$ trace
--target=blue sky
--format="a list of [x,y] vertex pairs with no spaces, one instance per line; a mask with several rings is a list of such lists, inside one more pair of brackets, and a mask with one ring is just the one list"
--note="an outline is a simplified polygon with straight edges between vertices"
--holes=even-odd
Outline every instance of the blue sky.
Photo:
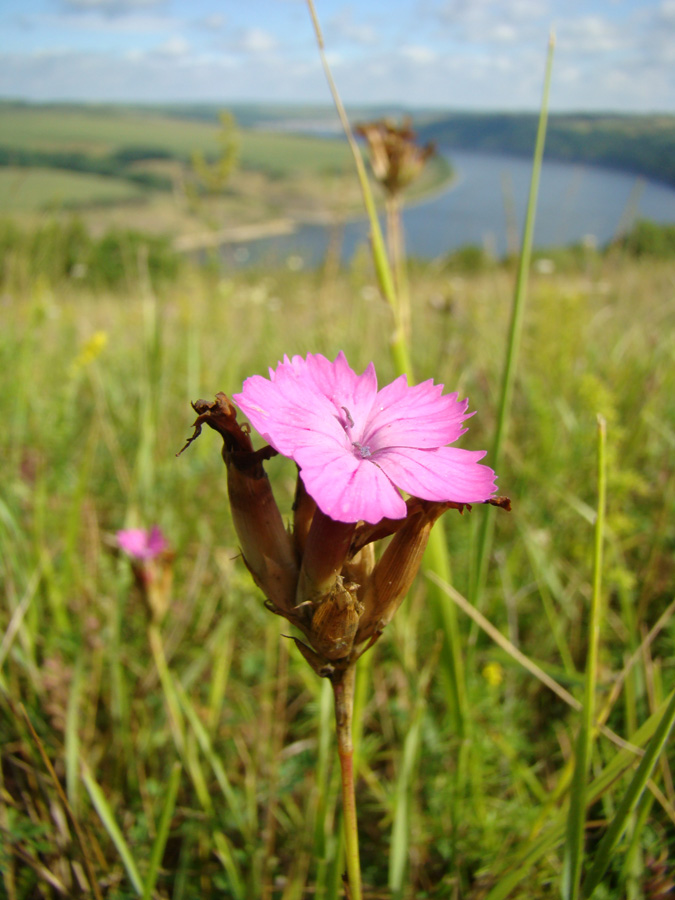
[[[675,111],[675,0],[404,0],[315,0],[335,78],[346,103],[397,103],[413,106],[485,109],[533,109],[538,107],[548,33],[554,27],[557,44],[551,107],[562,110]],[[0,7],[0,96],[36,100],[233,103],[238,101],[330,102],[304,0],[2,0]]]

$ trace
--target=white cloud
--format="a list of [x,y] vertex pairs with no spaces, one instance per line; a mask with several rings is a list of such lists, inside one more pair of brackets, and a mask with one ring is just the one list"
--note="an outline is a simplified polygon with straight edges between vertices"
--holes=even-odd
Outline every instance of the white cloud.
[[450,0],[437,9],[437,15],[447,38],[461,44],[463,48],[487,48],[490,53],[493,45],[508,45],[522,47],[538,40],[543,46],[550,24],[549,4],[543,0]]
[[401,54],[407,59],[415,63],[425,65],[433,64],[437,58],[437,53],[433,50],[426,46],[416,45],[405,45],[400,50]]
[[627,34],[613,23],[598,16],[587,16],[569,20],[562,20],[556,29],[559,46],[567,52],[596,54],[610,52],[625,46]]
[[259,28],[249,28],[242,32],[237,42],[237,49],[245,53],[260,54],[266,54],[276,49],[278,45],[276,38],[268,32]]
[[155,52],[162,56],[175,58],[186,56],[192,48],[190,44],[183,38],[178,36],[174,36],[156,48]]
[[[580,0],[408,0],[404,16],[394,17],[394,2],[388,20],[377,18],[387,7],[387,0],[365,5],[353,0],[323,25],[329,56],[346,103],[393,103],[485,108],[538,108],[540,98],[551,6],[557,10],[557,44],[551,105],[556,109],[675,109],[675,0],[642,0],[638,7],[625,1],[603,7]],[[0,11],[5,46],[27,47],[25,51],[0,56],[0,95],[45,99],[208,101],[226,104],[238,100],[330,102],[303,0],[238,0],[224,4],[225,15],[206,16],[210,9],[176,2],[170,8],[158,0],[48,0],[62,5],[60,14],[21,13],[11,20]]]
[[135,12],[122,16],[109,16],[99,12],[84,16],[72,13],[60,16],[48,15],[33,16],[25,24],[33,30],[54,34],[79,33],[91,33],[148,35],[157,35],[169,31],[179,30],[185,25],[181,20],[159,14],[154,15]]
[[657,18],[663,22],[673,26],[675,26],[675,0],[663,0],[657,10]]
[[355,21],[352,8],[348,6],[343,8],[329,21],[325,30],[326,37],[330,39],[336,38],[352,42],[360,45],[371,46],[377,42],[377,32],[373,25],[363,21],[359,22]]
[[126,15],[132,12],[165,5],[166,0],[64,0],[65,7],[76,12],[95,12],[104,14],[110,16]]
[[221,31],[225,26],[227,20],[222,14],[214,14],[195,21],[193,24],[197,27],[209,31]]

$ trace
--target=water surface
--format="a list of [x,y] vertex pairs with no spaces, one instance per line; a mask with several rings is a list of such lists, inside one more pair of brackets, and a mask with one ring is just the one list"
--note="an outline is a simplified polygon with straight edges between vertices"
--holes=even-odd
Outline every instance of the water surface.
[[[467,244],[481,245],[500,257],[517,244],[523,224],[531,174],[531,162],[522,158],[476,152],[444,150],[456,172],[455,184],[440,194],[404,211],[404,222],[408,255],[427,259],[439,257]],[[602,246],[630,226],[639,217],[662,223],[675,223],[675,188],[624,172],[582,164],[544,161],[541,179],[534,240],[536,247],[558,246],[590,239]],[[224,259],[237,264],[266,261],[282,262],[292,257],[295,265],[316,265],[324,258],[330,238],[330,229],[313,225],[300,227],[295,233],[223,248]],[[340,230],[343,261],[349,261],[357,249],[367,241],[368,230],[365,221],[347,223]]]

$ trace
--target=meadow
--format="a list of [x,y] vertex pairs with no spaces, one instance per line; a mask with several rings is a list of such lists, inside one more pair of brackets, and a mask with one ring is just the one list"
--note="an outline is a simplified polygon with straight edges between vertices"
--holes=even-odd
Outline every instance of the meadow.
[[[332,221],[337,217],[362,215],[361,196],[352,175],[351,155],[344,139],[263,130],[253,123],[224,133],[215,110],[207,122],[181,111],[118,106],[52,105],[41,106],[0,101],[0,207],[4,214],[34,225],[44,214],[69,216],[75,210],[97,234],[111,227],[135,228],[172,237],[208,233],[218,228],[264,223],[280,217],[288,221]],[[237,175],[214,192],[205,191],[195,172],[194,154],[211,163],[223,153],[223,139],[234,148]],[[413,190],[411,198],[427,195],[447,184],[452,174],[449,164],[440,157],[434,160]]]
[[[343,895],[339,788],[330,686],[312,672],[287,637],[290,626],[268,612],[238,553],[218,440],[210,431],[178,458],[195,416],[189,402],[237,391],[248,374],[264,373],[287,353],[345,353],[357,372],[374,360],[381,385],[396,376],[389,346],[392,324],[365,248],[345,270],[330,256],[316,272],[263,267],[235,273],[185,264],[170,280],[155,279],[139,249],[121,287],[92,289],[75,278],[4,260],[0,341],[3,476],[0,491],[1,562],[0,727],[3,736],[0,794],[0,896],[13,900],[67,896],[132,897],[336,898]],[[531,277],[513,400],[499,471],[499,490],[512,500],[512,513],[495,510],[495,533],[484,586],[477,584],[476,553],[484,507],[443,517],[450,567],[449,588],[423,568],[399,614],[358,667],[356,732],[359,812],[364,898],[547,898],[559,895],[589,641],[598,494],[598,415],[607,423],[607,501],[596,692],[598,716],[589,767],[584,850],[588,868],[627,798],[633,798],[594,897],[657,900],[670,896],[675,855],[675,797],[672,744],[661,754],[639,792],[631,794],[675,690],[673,564],[675,409],[675,314],[672,258],[637,257],[617,250],[607,254],[585,252]],[[511,264],[448,265],[442,261],[411,265],[412,361],[417,381],[431,378],[468,397],[475,412],[461,446],[487,449],[493,442],[515,274]],[[168,537],[169,610],[159,619],[146,606],[115,535],[120,528],[157,524]],[[278,458],[269,468],[281,509],[291,513],[294,465]],[[452,659],[448,641],[453,628],[460,639]]]

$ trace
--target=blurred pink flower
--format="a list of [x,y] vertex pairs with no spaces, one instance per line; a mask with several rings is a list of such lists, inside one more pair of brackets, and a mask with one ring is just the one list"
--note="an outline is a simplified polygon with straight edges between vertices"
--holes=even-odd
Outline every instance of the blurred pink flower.
[[144,560],[151,559],[157,556],[167,548],[168,543],[159,527],[155,525],[150,530],[142,529],[130,529],[118,531],[116,536],[120,548],[132,558]]
[[467,413],[468,400],[459,401],[456,393],[442,396],[443,385],[434,385],[432,380],[410,387],[404,374],[379,391],[373,363],[359,376],[350,367],[342,351],[332,363],[319,353],[283,359],[267,378],[255,375],[245,381],[241,393],[232,397],[256,429],[275,450],[297,462],[307,491],[324,513],[336,521],[377,523],[383,518],[401,519],[406,515],[406,505],[398,489],[423,500],[469,503],[485,501],[495,493],[494,471],[478,462],[486,453],[447,447],[465,433],[461,423],[472,414]]

